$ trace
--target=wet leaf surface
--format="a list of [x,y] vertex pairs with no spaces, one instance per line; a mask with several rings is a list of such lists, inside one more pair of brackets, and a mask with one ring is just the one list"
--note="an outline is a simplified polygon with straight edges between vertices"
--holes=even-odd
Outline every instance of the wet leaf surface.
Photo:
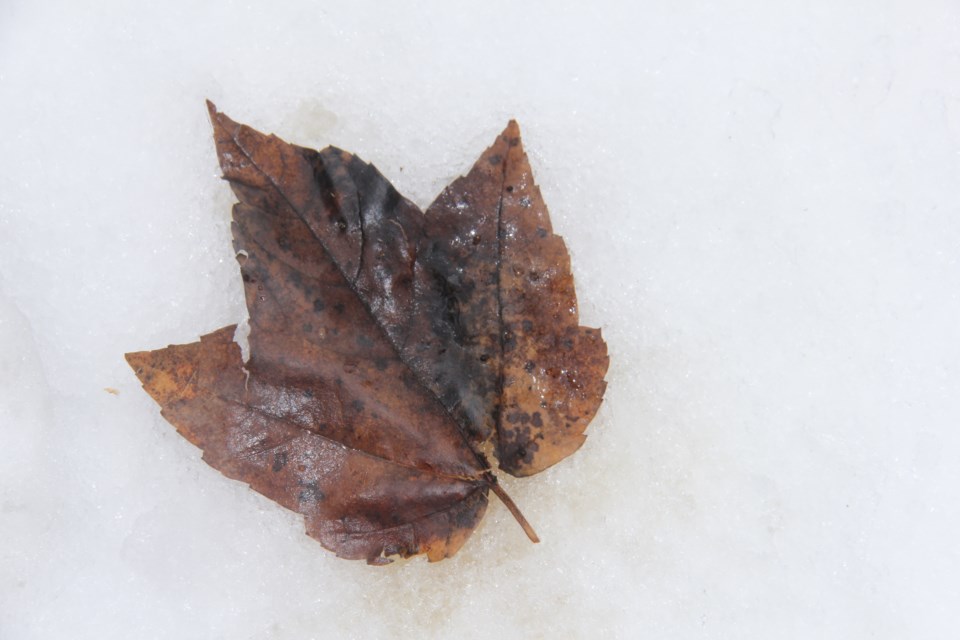
[[483,450],[491,445],[500,469],[517,476],[529,476],[567,457],[584,442],[584,430],[601,403],[608,360],[599,330],[580,326],[568,254],[562,239],[554,234],[513,120],[464,177],[456,179],[425,212],[399,194],[374,166],[333,146],[319,151],[298,147],[233,121],[209,104],[220,167],[236,195],[232,229],[250,317],[249,360],[244,362],[231,325],[204,336],[199,342],[128,354],[126,358],[164,415],[212,466],[305,517],[307,533],[340,556],[382,565],[392,556],[426,555],[432,561],[451,556],[462,546],[484,514],[490,490],[499,495],[533,541],[537,537],[497,481]]

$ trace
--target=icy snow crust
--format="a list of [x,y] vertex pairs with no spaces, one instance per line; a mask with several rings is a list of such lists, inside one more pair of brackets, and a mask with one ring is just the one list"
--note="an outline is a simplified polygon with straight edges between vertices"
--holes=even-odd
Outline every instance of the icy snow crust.
[[[835,3],[526,3],[238,2],[90,3],[11,0],[0,4],[0,638],[640,638],[929,638],[953,636],[958,587],[960,368],[960,6],[950,2]],[[457,557],[435,565],[410,561],[380,570],[338,559],[303,534],[301,519],[215,471],[164,421],[123,360],[124,352],[187,342],[246,316],[229,234],[231,193],[219,176],[203,99],[209,97],[234,118],[303,145],[337,144],[376,164],[401,191],[423,207],[516,117],[555,225],[570,247],[584,325],[602,327],[611,357],[606,400],[578,454],[533,479],[502,480],[544,541],[532,546],[498,502]]]

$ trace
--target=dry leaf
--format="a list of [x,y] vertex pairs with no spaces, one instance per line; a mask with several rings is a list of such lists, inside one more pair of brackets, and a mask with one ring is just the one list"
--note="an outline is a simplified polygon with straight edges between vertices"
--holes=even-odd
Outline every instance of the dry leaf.
[[245,364],[230,325],[191,343],[127,355],[127,359],[168,420],[203,452],[207,463],[305,517],[307,532],[340,556],[382,565],[393,555],[426,554],[431,561],[451,556],[461,547],[484,514],[490,489],[504,501],[533,541],[537,536],[496,481],[482,448],[491,442],[501,469],[519,477],[536,473],[576,451],[601,401],[608,360],[600,331],[580,326],[568,255],[562,239],[552,233],[548,214],[522,148],[517,124],[512,121],[466,176],[453,182],[424,213],[400,195],[375,167],[333,146],[320,151],[294,146],[230,120],[208,103],[221,167],[239,200],[233,211],[233,234],[250,314],[249,359]]

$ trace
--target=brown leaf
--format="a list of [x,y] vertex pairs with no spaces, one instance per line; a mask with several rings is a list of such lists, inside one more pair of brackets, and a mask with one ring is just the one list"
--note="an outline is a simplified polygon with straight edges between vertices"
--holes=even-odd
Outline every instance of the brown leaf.
[[307,533],[341,556],[383,565],[393,555],[425,554],[432,562],[456,553],[482,518],[490,489],[503,500],[534,542],[536,535],[498,483],[480,449],[492,440],[500,468],[518,477],[536,473],[577,450],[602,397],[608,360],[599,330],[580,327],[568,255],[562,239],[554,234],[513,120],[466,176],[453,182],[424,213],[400,195],[375,167],[333,146],[317,151],[291,145],[231,120],[208,102],[221,167],[239,200],[234,207],[232,228],[250,316],[249,360],[244,364],[231,325],[202,337],[200,342],[127,355],[127,359],[163,413],[182,435],[202,449],[207,463],[305,517]]

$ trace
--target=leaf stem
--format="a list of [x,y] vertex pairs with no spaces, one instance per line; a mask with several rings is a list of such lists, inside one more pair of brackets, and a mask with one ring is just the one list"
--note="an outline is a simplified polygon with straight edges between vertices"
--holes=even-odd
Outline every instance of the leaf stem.
[[485,478],[488,485],[508,509],[513,516],[523,529],[528,538],[534,543],[539,543],[539,538],[533,528],[523,515],[521,511],[506,492],[499,484],[496,477],[491,473],[486,473]]

